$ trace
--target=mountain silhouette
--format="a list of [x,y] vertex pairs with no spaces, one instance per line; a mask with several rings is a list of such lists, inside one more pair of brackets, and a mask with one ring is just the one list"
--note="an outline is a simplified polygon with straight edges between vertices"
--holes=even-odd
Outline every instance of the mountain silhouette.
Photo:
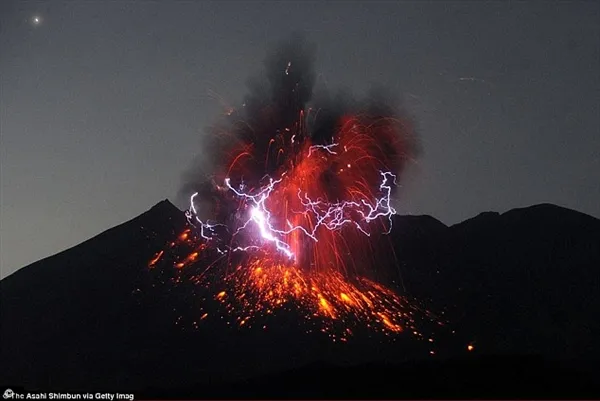
[[[169,286],[175,275],[171,270],[148,269],[148,261],[186,227],[186,217],[166,199],[141,215],[61,253],[29,265],[0,281],[1,317],[0,384],[47,391],[130,391],[154,397],[176,394],[178,398],[267,396],[328,397],[374,397],[467,396],[512,395],[489,392],[503,383],[505,390],[513,388],[515,375],[535,372],[545,380],[560,377],[551,389],[576,397],[571,391],[593,389],[594,362],[600,360],[600,219],[546,203],[500,214],[487,212],[450,227],[429,216],[395,216],[389,237],[398,261],[398,271],[391,281],[399,291],[424,302],[441,313],[449,323],[433,356],[428,344],[403,337],[392,341],[372,334],[358,335],[347,343],[333,343],[329,338],[295,329],[298,318],[293,310],[269,319],[269,329],[231,327],[225,322],[199,322],[199,299],[192,286]],[[352,387],[332,379],[318,385],[319,377],[345,375]],[[395,375],[383,393],[384,375]],[[527,379],[530,387],[543,380]],[[475,393],[464,393],[467,384]]]

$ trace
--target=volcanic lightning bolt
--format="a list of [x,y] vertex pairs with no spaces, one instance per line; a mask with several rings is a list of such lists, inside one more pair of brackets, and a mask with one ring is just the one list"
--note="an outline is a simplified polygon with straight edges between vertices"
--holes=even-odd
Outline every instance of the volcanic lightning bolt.
[[[394,264],[393,250],[383,236],[390,233],[396,209],[391,205],[399,174],[411,156],[410,125],[403,119],[389,116],[376,107],[331,113],[320,127],[318,113],[303,104],[307,101],[298,98],[307,79],[297,69],[305,64],[293,55],[290,59],[274,58],[279,70],[273,74],[271,106],[246,104],[242,111],[226,112],[225,123],[214,129],[212,148],[215,168],[210,183],[198,184],[203,189],[194,191],[187,211],[188,227],[178,238],[154,256],[148,266],[153,269],[171,263],[179,271],[190,271],[189,279],[215,293],[212,299],[226,309],[227,316],[246,328],[281,309],[296,308],[309,321],[314,321],[334,339],[345,341],[358,326],[386,333],[406,331],[420,338],[434,341],[419,328],[420,322],[440,324],[438,318],[414,301],[367,277],[374,274],[374,265]],[[209,212],[198,209],[199,200],[213,208]],[[211,312],[203,311],[201,320],[210,317]],[[181,248],[189,249],[186,257],[181,254]]]
[[[318,242],[316,231],[322,226],[329,230],[339,230],[346,224],[354,224],[363,234],[371,236],[362,226],[362,222],[368,223],[380,217],[389,217],[389,227],[388,234],[392,226],[392,215],[396,213],[395,209],[390,205],[391,187],[388,181],[391,180],[395,181],[395,175],[389,172],[380,172],[383,178],[380,188],[384,193],[381,198],[376,199],[375,205],[371,205],[366,199],[361,202],[345,202],[330,204],[320,201],[312,201],[299,190],[297,195],[305,208],[304,213],[312,213],[316,223],[310,231],[301,226],[295,226],[287,220],[288,228],[284,230],[275,228],[271,216],[271,212],[266,208],[265,203],[268,199],[270,194],[281,180],[275,181],[271,179],[268,185],[255,195],[248,194],[236,189],[232,186],[229,178],[225,179],[225,184],[231,191],[251,204],[248,220],[237,230],[236,234],[247,228],[252,222],[256,225],[263,240],[273,243],[276,249],[291,259],[296,258],[290,247],[282,238],[297,230],[302,232],[306,237]],[[191,197],[188,219],[194,219],[200,226],[200,236],[207,240],[211,239],[204,231],[212,232],[216,225],[203,222],[198,218],[193,199],[199,194],[195,192]],[[233,251],[256,249],[256,246],[244,247],[237,246]],[[358,222],[350,217],[351,211],[359,214],[361,218]]]

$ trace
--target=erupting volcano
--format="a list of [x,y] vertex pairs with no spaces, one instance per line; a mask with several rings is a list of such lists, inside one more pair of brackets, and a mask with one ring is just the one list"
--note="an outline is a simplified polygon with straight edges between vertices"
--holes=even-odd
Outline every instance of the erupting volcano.
[[[257,316],[275,314],[281,308],[297,308],[306,319],[318,318],[318,330],[328,333],[334,339],[347,340],[357,325],[390,334],[406,330],[418,337],[432,342],[431,333],[425,335],[418,323],[425,321],[441,324],[432,314],[408,298],[379,283],[375,276],[388,275],[395,265],[395,254],[385,236],[393,229],[391,216],[396,213],[391,201],[406,163],[415,156],[415,136],[408,119],[401,117],[386,98],[373,93],[365,102],[317,102],[309,105],[314,83],[311,46],[299,37],[279,47],[267,60],[267,90],[249,97],[239,111],[230,108],[221,122],[210,130],[204,157],[211,171],[191,172],[184,191],[192,192],[187,212],[188,228],[149,262],[151,269],[173,267],[181,271],[174,281],[189,280],[213,292],[213,297],[240,326],[251,326]],[[210,318],[209,313],[200,313],[202,319]]]

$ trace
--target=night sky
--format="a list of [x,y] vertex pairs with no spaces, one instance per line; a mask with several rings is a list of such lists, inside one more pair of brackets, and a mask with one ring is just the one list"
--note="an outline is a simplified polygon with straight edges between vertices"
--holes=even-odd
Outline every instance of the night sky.
[[245,94],[247,78],[260,70],[267,50],[294,31],[303,31],[317,46],[317,85],[363,94],[373,84],[381,84],[399,95],[416,122],[424,153],[412,167],[397,204],[401,213],[431,215],[450,225],[487,210],[503,211],[546,201],[600,217],[600,2],[429,2],[320,2],[96,1],[0,1],[0,120],[1,125],[0,214],[0,260],[2,277],[38,259],[54,254],[134,217],[166,197],[176,202],[182,174],[202,149],[204,129],[229,107],[238,105]]

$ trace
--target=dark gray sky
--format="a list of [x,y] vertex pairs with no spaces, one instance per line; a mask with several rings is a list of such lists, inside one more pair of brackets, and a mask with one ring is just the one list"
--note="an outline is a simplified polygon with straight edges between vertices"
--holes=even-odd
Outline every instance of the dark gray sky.
[[405,186],[399,209],[404,213],[432,215],[450,225],[486,210],[502,211],[548,201],[600,217],[600,50],[600,2],[395,2],[155,1],[0,1],[1,166],[0,257],[2,277],[38,259],[54,254],[139,214],[166,197],[175,200],[182,173],[202,148],[202,130],[222,112],[225,103],[237,105],[246,91],[246,77],[260,70],[266,50],[293,31],[302,30],[318,45],[317,68],[319,83],[334,89],[344,86],[360,96],[372,83],[380,83],[401,95],[417,122],[424,152]]

